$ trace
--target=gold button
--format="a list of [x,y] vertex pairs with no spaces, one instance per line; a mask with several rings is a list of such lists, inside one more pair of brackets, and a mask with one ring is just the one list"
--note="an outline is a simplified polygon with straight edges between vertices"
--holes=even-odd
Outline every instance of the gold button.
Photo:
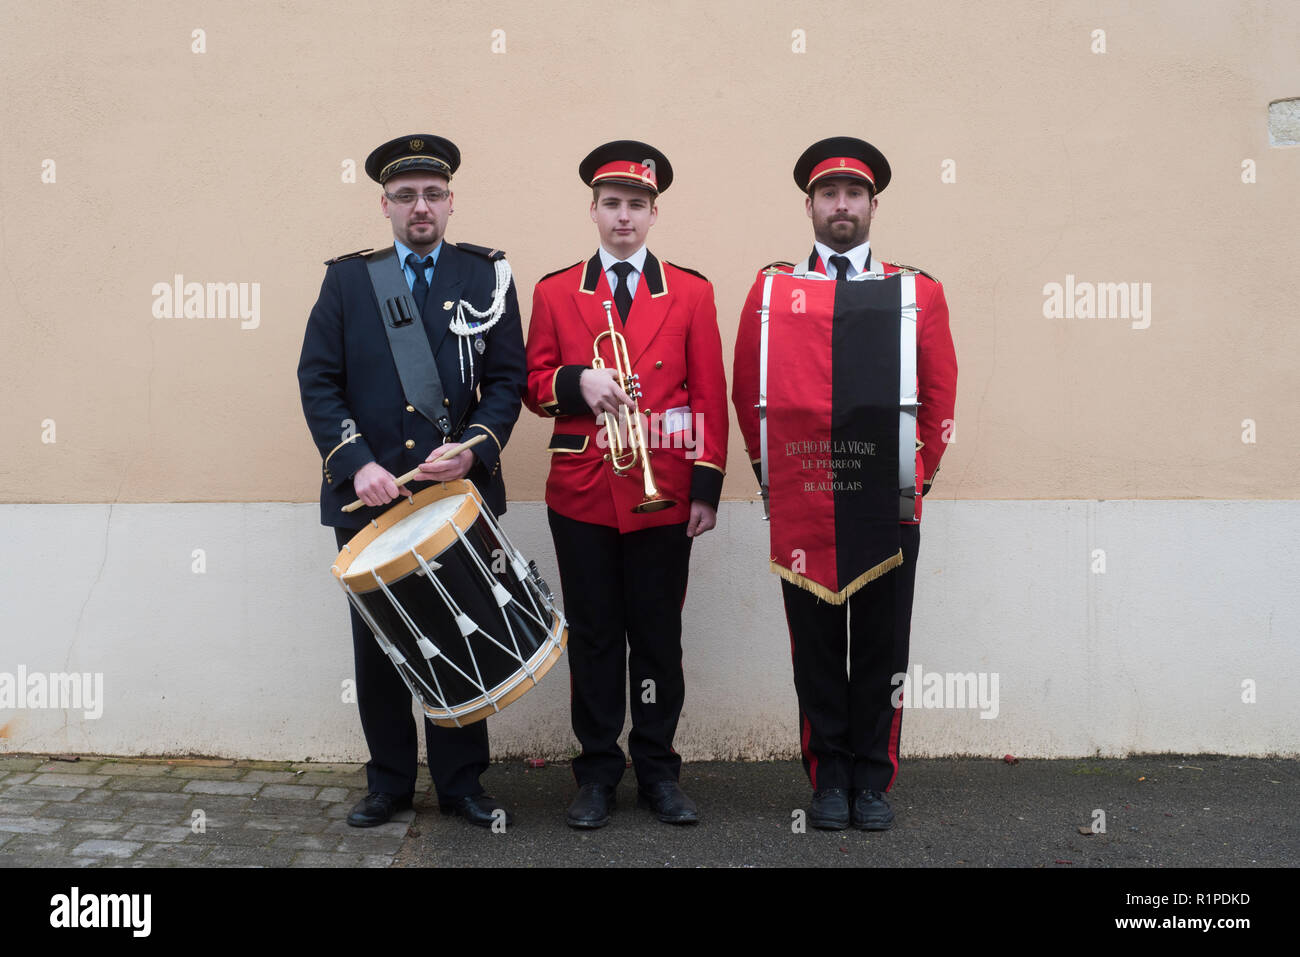
[[405,441],[405,446],[408,450],[415,448],[415,442],[412,438]]
[[405,408],[408,413],[412,413],[416,410],[415,409],[412,405],[408,404]]
[[450,401],[448,398],[444,398],[443,403],[444,407],[450,407]]
[[663,361],[656,361],[655,366],[656,369],[661,369],[663,365]]
[[610,453],[605,453],[603,456],[603,460],[607,462],[609,462],[611,458],[611,457]]

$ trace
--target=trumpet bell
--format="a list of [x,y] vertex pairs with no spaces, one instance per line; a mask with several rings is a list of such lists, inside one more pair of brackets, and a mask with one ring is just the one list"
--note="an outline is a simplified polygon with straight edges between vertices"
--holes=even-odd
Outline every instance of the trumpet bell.
[[675,500],[664,498],[658,498],[645,501],[634,507],[632,511],[638,514],[655,512],[672,507],[676,504]]

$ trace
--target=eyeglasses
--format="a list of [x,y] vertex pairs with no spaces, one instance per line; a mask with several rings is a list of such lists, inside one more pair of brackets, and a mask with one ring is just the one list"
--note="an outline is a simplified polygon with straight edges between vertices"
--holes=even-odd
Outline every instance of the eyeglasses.
[[447,190],[432,187],[426,189],[421,193],[408,189],[399,190],[396,194],[385,192],[384,194],[388,200],[401,206],[407,206],[415,204],[419,198],[423,198],[427,204],[431,206],[445,200],[452,194]]

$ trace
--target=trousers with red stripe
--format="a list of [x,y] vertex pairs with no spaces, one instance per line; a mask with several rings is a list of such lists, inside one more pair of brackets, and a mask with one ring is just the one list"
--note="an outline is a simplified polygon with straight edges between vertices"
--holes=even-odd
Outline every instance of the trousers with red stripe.
[[799,703],[799,725],[803,765],[814,789],[838,788],[889,791],[897,774],[902,711],[893,707],[894,677],[907,671],[912,602],[919,545],[919,524],[900,524],[904,564],[863,586],[842,605],[833,605],[786,581],[781,582],[790,637],[795,685]]

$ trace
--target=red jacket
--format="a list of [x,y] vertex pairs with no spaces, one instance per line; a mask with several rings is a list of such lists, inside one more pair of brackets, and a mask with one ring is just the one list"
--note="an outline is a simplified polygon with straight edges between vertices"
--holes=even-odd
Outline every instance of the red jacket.
[[[917,331],[917,374],[920,407],[917,424],[917,473],[922,482],[922,494],[929,490],[953,429],[957,374],[957,365],[949,322],[949,314],[941,283],[922,272],[916,278],[918,310]],[[748,454],[757,471],[760,449],[758,404],[759,394],[760,313],[765,266],[755,279],[741,314],[734,361],[732,398]],[[824,273],[820,258],[815,251],[800,269]],[[890,274],[899,272],[899,265],[873,261],[869,269]],[[776,263],[775,267],[786,273],[793,273],[797,268],[787,263]]]
[[[725,376],[712,285],[697,272],[661,262],[648,252],[624,330],[614,308],[614,328],[625,335],[633,369],[640,377],[640,408],[652,452],[650,462],[660,494],[676,501],[674,507],[637,515],[632,510],[643,498],[642,470],[638,464],[620,478],[605,459],[604,416],[597,417],[582,398],[578,382],[581,372],[593,366],[593,341],[610,327],[602,303],[614,299],[598,256],[542,278],[535,288],[527,345],[527,389],[524,403],[537,414],[555,418],[546,504],[568,518],[630,531],[687,521],[692,498],[717,508],[724,474],[729,423]],[[601,354],[609,368],[615,367],[608,339],[602,342]]]

